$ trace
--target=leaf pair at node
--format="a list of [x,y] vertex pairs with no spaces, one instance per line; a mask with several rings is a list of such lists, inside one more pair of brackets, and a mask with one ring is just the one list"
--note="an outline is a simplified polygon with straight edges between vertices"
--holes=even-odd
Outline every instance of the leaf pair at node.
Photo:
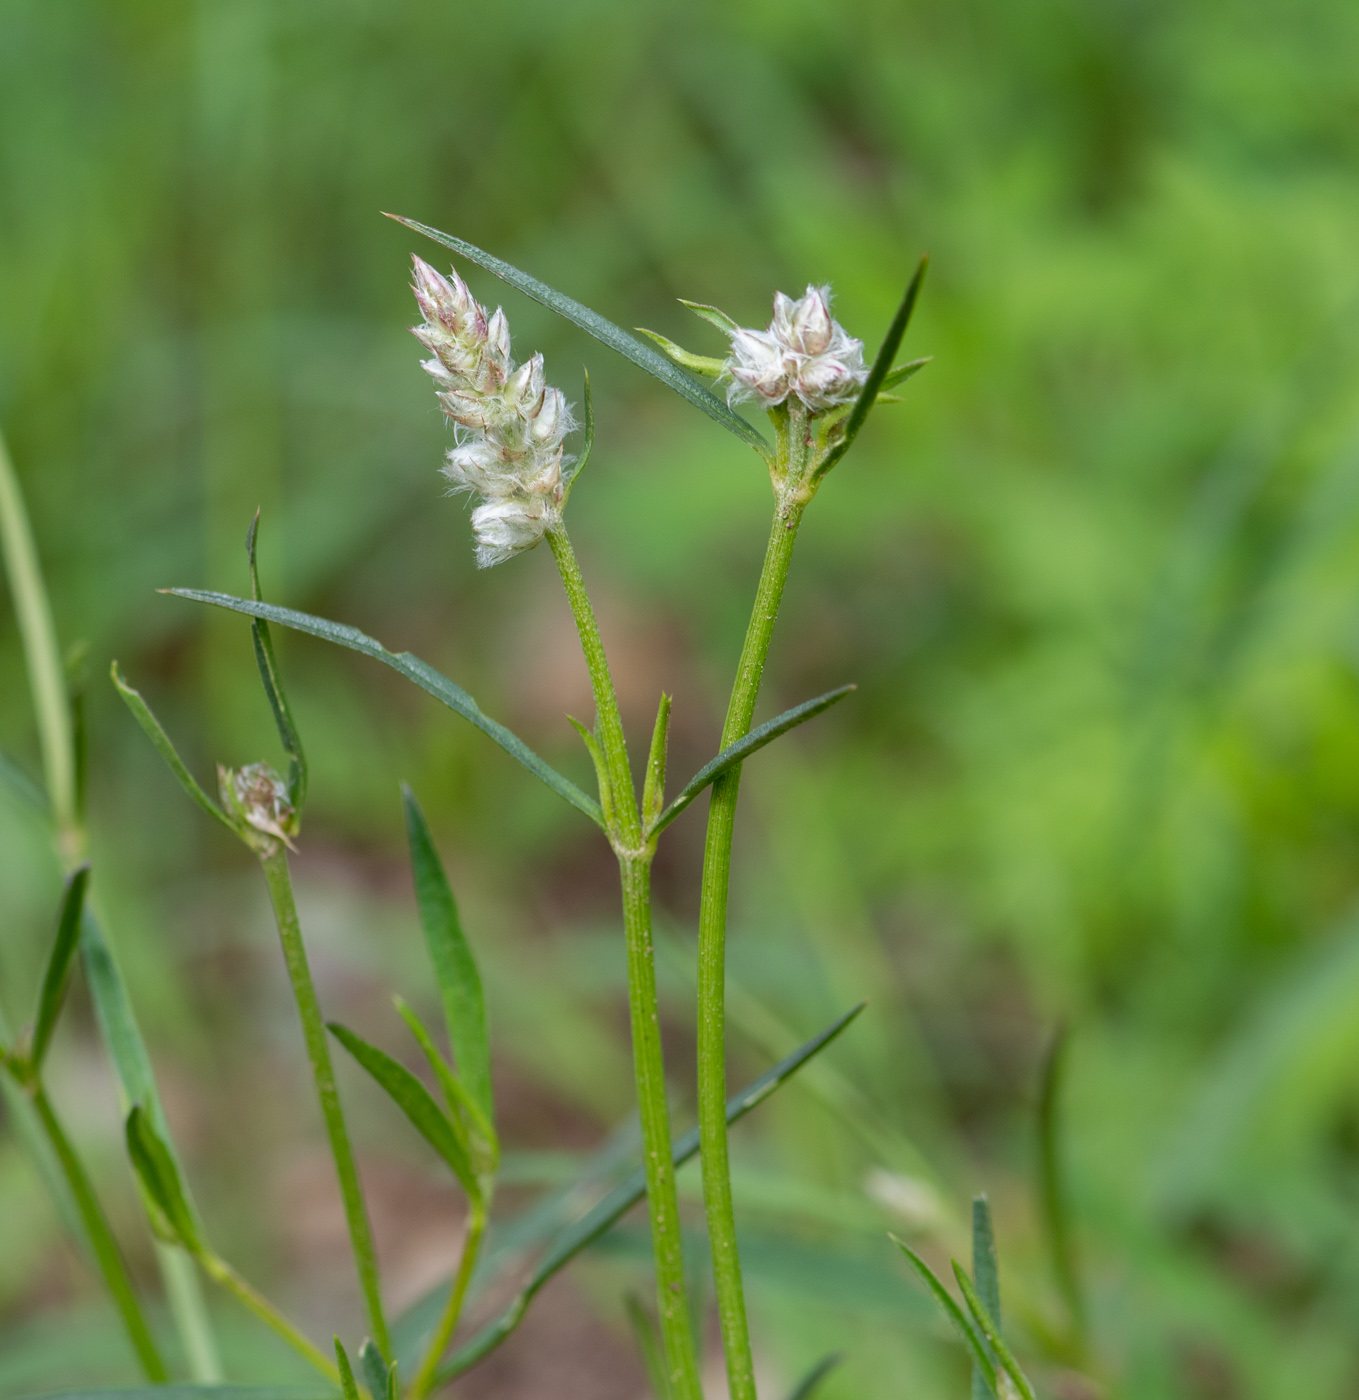
[[441,1104],[409,1069],[341,1024],[329,1023],[328,1029],[386,1093],[453,1172],[472,1203],[488,1205],[501,1152],[494,1122],[489,1040],[483,990],[477,966],[461,925],[453,894],[424,817],[411,789],[405,786],[403,796],[414,883],[421,924],[440,993],[454,1064],[448,1064],[414,1011],[398,997],[395,1003],[430,1065],[443,1100]]

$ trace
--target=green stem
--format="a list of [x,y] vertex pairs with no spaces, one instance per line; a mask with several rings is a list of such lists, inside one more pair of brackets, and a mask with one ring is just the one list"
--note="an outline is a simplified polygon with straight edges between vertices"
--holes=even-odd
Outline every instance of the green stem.
[[31,1100],[70,1187],[93,1252],[107,1287],[121,1315],[123,1322],[147,1379],[158,1383],[168,1381],[167,1372],[144,1319],[118,1246],[95,1194],[91,1183],[54,1113],[41,1085],[32,1088]]
[[642,1132],[648,1203],[656,1271],[658,1308],[672,1400],[702,1400],[687,1297],[678,1198],[675,1180],[659,1018],[651,924],[650,869],[653,848],[644,841],[619,710],[604,648],[579,568],[565,530],[559,527],[546,536],[557,562],[581,640],[596,702],[596,736],[604,755],[612,796],[613,823],[609,835],[619,860],[627,954],[629,999],[636,1092]]
[[196,1384],[218,1384],[225,1378],[208,1317],[199,1275],[192,1256],[181,1247],[156,1240],[156,1255],[171,1312],[184,1347],[190,1377]]
[[486,1228],[486,1210],[484,1204],[478,1202],[471,1206],[467,1237],[464,1243],[458,1270],[453,1282],[445,1308],[409,1393],[410,1400],[423,1400],[436,1383],[439,1362],[455,1332]]
[[[704,856],[699,925],[697,1064],[698,1068],[698,1106],[703,1187],[717,1302],[732,1400],[753,1400],[756,1394],[753,1361],[743,1291],[730,1179],[726,1109],[725,1020],[725,940],[732,843],[741,771],[739,764],[717,779],[712,788]],[[719,746],[724,749],[749,731],[805,501],[793,500],[776,510],[754,605]]]
[[334,1075],[324,1023],[308,966],[285,853],[280,844],[272,852],[260,856],[274,910],[287,969],[300,1018],[313,1077],[339,1181],[350,1237],[373,1338],[384,1357],[391,1358],[390,1343],[381,1301],[376,1259],[368,1217]]
[[278,1309],[259,1293],[227,1263],[209,1250],[204,1250],[196,1256],[205,1273],[237,1298],[243,1305],[308,1362],[338,1386],[340,1381],[338,1369],[332,1361],[306,1338]]

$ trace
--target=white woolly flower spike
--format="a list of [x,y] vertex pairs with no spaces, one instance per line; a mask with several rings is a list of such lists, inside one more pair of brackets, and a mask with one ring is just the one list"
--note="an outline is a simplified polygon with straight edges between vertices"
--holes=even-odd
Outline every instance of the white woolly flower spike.
[[772,321],[766,331],[743,328],[731,329],[731,351],[723,370],[731,378],[728,402],[754,398],[772,407],[794,396],[816,414],[856,399],[867,377],[862,342],[851,337],[830,314],[830,288],[809,285],[803,297],[795,301],[780,292],[775,295]]
[[508,324],[501,308],[489,317],[454,271],[448,280],[415,256],[413,290],[425,321],[411,331],[435,357],[422,363],[438,388],[437,400],[458,434],[442,471],[456,490],[469,491],[483,498],[472,514],[478,566],[487,568],[536,545],[546,531],[560,524],[564,490],[562,477],[564,437],[577,426],[561,391],[545,383],[543,358],[539,353],[518,367],[511,358]]

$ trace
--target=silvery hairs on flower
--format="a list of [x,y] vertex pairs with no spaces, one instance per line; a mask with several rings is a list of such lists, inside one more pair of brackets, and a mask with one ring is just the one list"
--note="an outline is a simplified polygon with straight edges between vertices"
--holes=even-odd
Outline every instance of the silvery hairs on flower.
[[830,288],[809,285],[804,296],[795,301],[779,291],[774,298],[773,319],[766,331],[738,328],[729,332],[732,346],[723,371],[731,378],[727,401],[756,400],[771,408],[795,397],[814,415],[854,401],[867,378],[862,342],[852,337],[830,315]]
[[447,279],[415,256],[413,290],[425,321],[411,331],[433,357],[421,364],[435,382],[442,411],[454,426],[456,439],[442,471],[457,491],[467,491],[483,498],[471,515],[479,567],[490,567],[536,545],[547,531],[560,524],[563,501],[563,439],[577,425],[561,391],[546,384],[541,353],[517,367],[511,357],[508,323],[500,307],[489,317],[454,270]]

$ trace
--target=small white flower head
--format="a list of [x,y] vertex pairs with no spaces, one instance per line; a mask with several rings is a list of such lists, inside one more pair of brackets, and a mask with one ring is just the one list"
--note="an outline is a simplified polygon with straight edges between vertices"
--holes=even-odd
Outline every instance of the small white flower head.
[[442,470],[456,491],[467,491],[484,498],[472,515],[479,565],[487,568],[537,544],[545,532],[561,522],[563,441],[577,425],[561,391],[546,384],[543,357],[538,354],[517,368],[511,357],[509,326],[501,308],[489,317],[454,271],[448,280],[416,257],[413,289],[425,321],[412,332],[435,357],[422,365],[435,381],[440,408],[455,427],[456,439]]
[[226,809],[257,833],[292,848],[292,837],[298,830],[297,814],[290,800],[286,783],[265,763],[255,763],[238,770],[218,766],[219,792]]
[[775,295],[773,318],[767,331],[739,328],[730,332],[732,344],[724,371],[730,376],[729,403],[751,398],[773,408],[793,395],[812,413],[821,413],[855,399],[867,378],[862,342],[851,337],[830,314],[830,287],[808,286],[803,297],[794,301],[781,292]]

